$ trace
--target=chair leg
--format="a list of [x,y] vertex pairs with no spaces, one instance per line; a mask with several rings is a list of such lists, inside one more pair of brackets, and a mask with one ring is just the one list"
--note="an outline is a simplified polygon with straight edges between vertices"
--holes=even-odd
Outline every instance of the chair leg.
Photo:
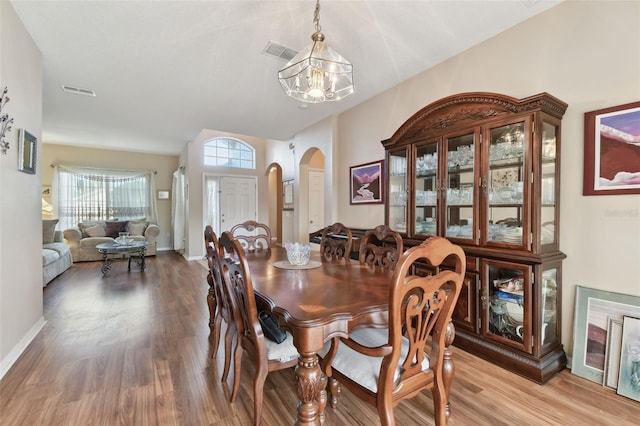
[[340,386],[338,380],[333,377],[329,379],[329,389],[331,397],[330,401],[332,408],[336,408],[338,404],[341,391]]
[[239,392],[241,379],[241,375],[242,359],[244,350],[241,345],[239,341],[238,341],[235,348],[234,355],[234,376],[232,393],[230,398],[230,402],[234,402]]
[[434,406],[434,420],[436,426],[444,426],[447,424],[448,412],[448,408],[446,391],[442,388],[436,384],[432,389],[432,393]]
[[233,342],[235,333],[235,329],[233,323],[227,323],[227,329],[225,335],[225,356],[223,373],[222,378],[223,382],[227,380],[228,374],[230,369],[230,365],[232,354]]
[[[378,404],[378,413],[380,420],[382,426],[395,426],[395,420],[393,412],[393,406],[390,401],[382,402],[379,399]],[[438,423],[435,424],[438,425]]]
[[222,319],[221,315],[217,312],[216,311],[215,318],[211,324],[209,325],[213,324],[214,340],[214,348],[212,357],[216,357],[217,356],[220,339],[220,331]]
[[259,426],[261,422],[263,401],[264,393],[264,385],[268,372],[267,366],[259,365],[257,373],[254,383],[254,425]]

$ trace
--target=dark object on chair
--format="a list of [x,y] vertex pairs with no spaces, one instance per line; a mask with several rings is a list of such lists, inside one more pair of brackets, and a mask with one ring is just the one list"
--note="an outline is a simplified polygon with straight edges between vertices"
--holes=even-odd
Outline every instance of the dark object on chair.
[[[376,228],[366,231],[360,243],[359,260],[361,264],[367,264],[371,266],[378,266],[389,269],[394,269],[399,259],[403,252],[403,241],[401,235],[385,225],[379,225]],[[393,244],[388,244],[390,239]],[[384,246],[385,241],[388,243]]]
[[340,260],[349,259],[351,253],[352,243],[352,234],[350,229],[338,222],[325,228],[322,234],[320,251],[322,255],[323,260]]
[[[411,398],[424,389],[430,389],[433,395],[435,425],[446,425],[449,414],[449,395],[454,373],[454,367],[449,347],[453,341],[455,332],[451,319],[455,305],[460,293],[465,272],[466,262],[463,250],[442,237],[432,237],[420,245],[408,249],[399,260],[395,269],[390,293],[388,329],[359,328],[348,338],[333,339],[330,350],[323,356],[322,367],[325,373],[330,378],[331,404],[335,409],[339,392],[338,381],[355,395],[377,408],[382,425],[395,425],[393,409],[401,400]],[[423,277],[410,274],[416,262],[425,262],[437,268],[447,258],[447,265],[453,262],[454,270],[442,269],[435,275]]]
[[239,241],[233,237],[230,232],[223,232],[219,242],[226,255],[222,260],[222,272],[223,280],[232,296],[231,301],[238,337],[234,358],[234,381],[232,393],[230,400],[234,402],[240,389],[240,383],[242,372],[242,357],[245,352],[253,357],[256,367],[254,387],[254,424],[259,425],[261,421],[264,383],[269,372],[297,366],[299,356],[291,335],[286,332],[286,338],[280,345],[265,338],[259,321],[252,281],[247,262],[245,253]]
[[263,311],[259,313],[259,321],[263,331],[264,336],[268,339],[279,344],[283,342],[286,338],[286,333],[281,329],[276,320],[267,313]]
[[271,231],[268,225],[251,220],[233,226],[230,231],[234,238],[239,241],[245,251],[251,251],[269,249],[271,246],[271,240],[272,238]]
[[221,323],[223,319],[227,325],[225,336],[225,351],[224,368],[222,378],[222,382],[226,381],[229,372],[232,353],[233,336],[236,330],[229,300],[230,296],[227,289],[222,280],[221,269],[221,260],[223,255],[219,245],[217,237],[211,226],[206,226],[204,234],[206,253],[209,269],[207,280],[209,284],[209,289],[207,298],[210,314],[209,326],[214,333],[214,340],[213,357],[217,356],[218,348],[220,339]]

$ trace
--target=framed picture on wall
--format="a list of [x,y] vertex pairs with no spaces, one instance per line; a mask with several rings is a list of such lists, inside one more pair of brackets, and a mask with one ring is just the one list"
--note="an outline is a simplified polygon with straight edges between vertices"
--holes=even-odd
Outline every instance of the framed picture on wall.
[[584,126],[585,124],[583,195],[599,195],[640,194],[640,101],[584,113]]
[[383,198],[384,190],[384,160],[368,163],[350,167],[350,204],[380,204],[384,202]]
[[283,210],[293,210],[294,206],[293,191],[293,186],[294,180],[284,180],[283,183]]
[[18,165],[18,170],[31,174],[36,174],[36,144],[37,140],[35,136],[34,136],[24,129],[20,129],[19,134]]

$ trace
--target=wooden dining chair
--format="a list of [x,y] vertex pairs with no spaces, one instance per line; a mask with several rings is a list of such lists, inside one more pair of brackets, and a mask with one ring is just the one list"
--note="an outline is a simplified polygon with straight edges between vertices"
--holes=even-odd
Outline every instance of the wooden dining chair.
[[238,337],[234,355],[234,383],[230,402],[234,402],[239,392],[243,353],[246,353],[253,358],[257,369],[253,386],[254,396],[254,425],[260,425],[262,413],[264,383],[269,372],[297,366],[299,356],[290,333],[286,332],[286,339],[279,344],[265,338],[259,321],[252,281],[245,254],[239,240],[234,238],[230,232],[225,232],[221,235],[220,244],[225,253],[222,263],[222,275],[231,295],[234,316]]
[[[361,328],[354,331],[349,338],[341,338],[338,345],[334,339],[328,352],[323,355],[322,367],[329,380],[332,407],[336,408],[339,391],[339,383],[347,388],[356,396],[376,407],[382,425],[395,425],[393,409],[400,401],[413,397],[423,390],[431,390],[433,396],[435,425],[446,425],[449,414],[449,393],[453,379],[454,369],[449,347],[453,340],[455,332],[451,319],[453,311],[461,290],[466,265],[464,250],[441,237],[433,237],[416,246],[409,249],[401,256],[394,271],[390,291],[388,328]],[[445,260],[453,262],[453,270],[443,268],[436,275],[422,276],[411,275],[412,267],[416,262],[427,263],[437,268]]]
[[239,240],[244,250],[251,251],[266,249],[271,247],[272,236],[271,231],[268,225],[253,220],[249,220],[232,227],[230,231],[235,239]]
[[352,247],[352,231],[341,223],[337,222],[325,228],[322,233],[320,250],[323,260],[340,260],[349,259]]
[[378,266],[393,270],[403,252],[403,240],[400,234],[385,225],[380,225],[375,228],[366,231],[361,239],[359,251],[359,263],[373,266]]
[[222,279],[221,266],[221,258],[222,254],[217,237],[211,226],[205,226],[204,235],[206,254],[209,270],[207,277],[209,288],[207,299],[210,313],[210,319],[209,324],[214,333],[214,338],[213,357],[217,356],[220,338],[222,320],[226,322],[224,366],[222,378],[223,383],[227,379],[230,368],[230,364],[232,357],[232,346],[236,330],[235,323],[231,308],[230,299],[230,295]]

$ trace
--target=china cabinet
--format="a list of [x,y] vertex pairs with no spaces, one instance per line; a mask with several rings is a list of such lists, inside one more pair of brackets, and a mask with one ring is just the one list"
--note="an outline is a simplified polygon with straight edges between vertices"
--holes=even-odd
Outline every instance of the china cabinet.
[[[467,256],[467,272],[464,287],[454,314],[456,333],[454,344],[539,383],[543,383],[566,365],[566,357],[561,344],[561,273],[564,254],[559,250],[560,137],[561,123],[567,104],[546,93],[520,99],[492,93],[464,93],[439,100],[423,108],[406,121],[390,139],[381,141],[386,150],[387,170],[386,224],[403,235],[406,247],[418,244],[430,236],[444,236],[463,247]],[[432,273],[429,265],[425,265],[423,273]]]

